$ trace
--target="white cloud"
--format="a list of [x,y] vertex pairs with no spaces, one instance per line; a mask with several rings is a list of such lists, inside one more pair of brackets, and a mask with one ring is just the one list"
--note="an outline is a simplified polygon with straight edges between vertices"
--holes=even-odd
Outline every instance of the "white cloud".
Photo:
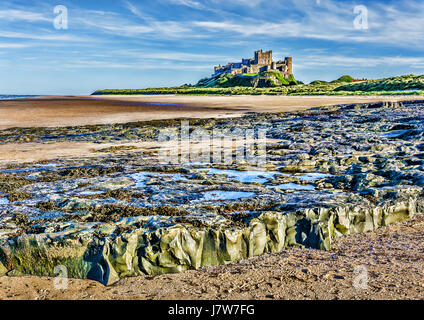
[[[374,43],[385,44],[397,47],[424,47],[424,2],[417,0],[402,1],[391,5],[372,2],[368,4],[370,30],[355,30],[353,26],[355,2],[327,0],[318,3],[314,0],[237,0],[229,2],[225,0],[161,0],[165,2],[216,13],[206,15],[201,20],[198,12],[195,20],[188,15],[170,20],[150,16],[140,3],[134,3],[124,0],[125,7],[132,13],[133,17],[120,13],[72,8],[70,22],[75,31],[102,32],[127,37],[157,39],[211,39],[215,42],[218,37],[224,41],[256,41],[255,37],[265,36],[269,40],[292,38],[326,40],[347,43]],[[12,9],[0,10],[0,19],[6,21],[50,21],[50,17],[45,16],[40,12],[46,12],[47,8],[43,7],[33,11]],[[72,41],[77,37],[68,35],[39,35],[36,39]],[[233,10],[238,7],[244,11]]]
[[53,34],[55,33],[47,34],[40,34],[28,33],[16,32],[4,31],[0,31],[0,37],[8,38],[23,39],[43,40],[48,41],[62,41],[77,42],[81,42],[96,41],[92,38],[81,37],[70,34]]
[[249,24],[251,23],[239,23],[228,21],[217,22],[213,21],[196,21],[192,23],[194,26],[203,28],[213,32],[220,31],[227,31],[237,33],[243,36],[262,35],[268,34],[272,34],[275,32],[283,30],[284,25],[273,23]]
[[210,65],[196,65],[186,64],[164,63],[157,63],[153,65],[147,62],[143,63],[137,62],[117,63],[113,61],[84,60],[77,60],[66,63],[62,67],[71,68],[94,69],[98,68],[107,69],[120,69],[143,70],[163,69],[166,70],[196,70],[205,71],[211,69]]
[[194,53],[190,53],[178,51],[158,51],[152,50],[148,51],[144,50],[117,50],[110,53],[113,55],[117,55],[123,57],[127,57],[143,59],[162,60],[176,61],[191,62],[199,62],[222,61],[226,61],[224,62],[240,59],[240,57],[233,57],[222,55],[212,54]]
[[31,22],[48,21],[52,21],[52,18],[48,18],[43,15],[40,13],[28,11],[10,9],[8,10],[0,10],[0,19],[4,21],[26,21]]
[[6,48],[10,49],[19,48],[24,48],[30,46],[26,44],[9,43],[0,43],[0,48]]
[[[412,46],[422,48],[424,44],[424,18],[424,2],[415,0],[403,1],[391,6],[375,3],[367,4],[369,12],[369,30],[355,30],[353,23],[355,17],[354,8],[356,3],[349,1],[344,2],[328,0],[324,1],[318,7],[313,0],[286,0],[282,2],[271,2],[275,12],[281,12],[281,16],[277,20],[270,18],[266,20],[256,18],[254,14],[245,16],[244,18],[219,20],[193,21],[193,25],[200,28],[205,32],[216,34],[218,32],[227,36],[240,37],[265,36],[269,39],[283,38],[297,38],[326,40],[339,42],[366,43],[379,43],[399,47]],[[295,16],[285,15],[287,7],[299,13]],[[261,4],[260,0],[257,5]]]
[[185,27],[184,23],[173,21],[159,21],[148,15],[143,13],[135,7],[131,2],[124,1],[129,11],[138,18],[142,18],[142,21],[137,21],[113,14],[105,13],[99,14],[93,11],[78,11],[78,14],[74,21],[76,23],[81,27],[88,28],[92,30],[108,33],[125,37],[158,37],[176,38],[186,36],[192,31],[189,28]]
[[230,4],[234,7],[250,7],[250,8],[259,6],[265,2],[265,0],[230,0],[232,1],[224,0],[212,0],[211,2],[217,6],[222,6]]
[[204,7],[200,2],[192,0],[169,0],[170,3],[181,5],[197,9],[204,8]]
[[393,56],[369,57],[356,57],[341,55],[335,55],[331,56],[327,55],[307,55],[305,56],[298,56],[295,62],[296,68],[301,69],[321,68],[328,67],[351,67],[360,68],[386,66],[401,66],[413,68],[424,68],[424,57]]

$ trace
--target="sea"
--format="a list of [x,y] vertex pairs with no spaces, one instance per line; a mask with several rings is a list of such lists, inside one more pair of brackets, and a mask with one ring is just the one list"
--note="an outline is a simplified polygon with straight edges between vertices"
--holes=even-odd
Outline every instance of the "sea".
[[31,97],[36,97],[39,95],[6,95],[8,94],[4,95],[0,94],[0,100],[6,100],[19,99]]

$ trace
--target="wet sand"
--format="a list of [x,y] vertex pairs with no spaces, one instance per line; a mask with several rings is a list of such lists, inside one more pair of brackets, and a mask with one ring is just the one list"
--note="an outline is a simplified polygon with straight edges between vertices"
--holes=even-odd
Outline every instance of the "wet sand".
[[388,101],[413,100],[423,100],[421,96],[199,96],[157,95],[153,96],[137,95],[135,96],[75,96],[69,97],[63,96],[30,98],[26,99],[0,101],[0,130],[15,127],[59,127],[102,124],[121,123],[152,120],[182,118],[211,118],[240,116],[248,112],[281,112],[292,111],[326,105]]
[[[138,153],[150,153],[150,151],[160,147],[163,152],[174,149],[176,142],[171,140],[166,142],[150,141],[143,141],[132,143],[113,142],[105,143],[77,142],[64,142],[42,143],[14,143],[0,144],[0,165],[7,164],[19,164],[43,161],[57,159],[88,158],[93,158],[101,156],[108,156],[110,152],[102,152],[103,149],[114,147],[129,147],[134,149],[123,151],[127,154]],[[196,141],[182,140],[191,148],[203,146]],[[266,143],[271,144],[276,143],[276,139],[267,139]],[[237,143],[245,143],[241,141]]]

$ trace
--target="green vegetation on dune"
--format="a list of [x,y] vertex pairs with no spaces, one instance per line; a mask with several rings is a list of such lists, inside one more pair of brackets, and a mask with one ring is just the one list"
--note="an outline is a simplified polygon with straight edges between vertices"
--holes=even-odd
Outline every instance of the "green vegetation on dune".
[[334,80],[330,82],[323,80],[315,80],[310,83],[312,85],[323,85],[331,83],[332,84],[336,84],[340,85],[343,84],[350,83],[354,82],[354,78],[349,75],[345,75],[343,76],[342,76],[336,80]]
[[419,76],[415,75],[406,75],[404,76],[394,77],[376,80],[373,80],[350,84],[344,85],[339,87],[334,90],[336,91],[360,91],[369,92],[392,91],[411,91],[424,90],[424,75]]
[[351,76],[345,75],[336,80],[330,82],[319,80],[314,81],[309,84],[298,83],[294,77],[285,78],[277,72],[268,72],[259,78],[254,74],[249,74],[236,76],[229,74],[222,74],[216,77],[202,79],[194,86],[186,85],[177,87],[163,88],[133,89],[124,89],[120,90],[112,89],[100,90],[93,93],[93,95],[113,95],[122,94],[133,95],[137,94],[142,95],[174,94],[195,95],[424,95],[424,76],[409,75],[384,79],[358,82],[352,82],[355,80]]
[[290,75],[287,80],[288,80],[289,84],[291,85],[295,85],[299,84],[296,79],[295,79],[293,75]]
[[290,83],[288,79],[284,78],[282,74],[278,72],[267,72],[267,75],[270,76],[275,77],[281,84],[282,85],[290,85]]
[[327,81],[321,80],[315,80],[311,82],[310,85],[324,85],[328,83]]
[[354,78],[349,75],[345,75],[341,77],[335,81],[333,82],[345,82],[350,83],[354,81]]
[[[269,79],[265,79],[268,73],[262,75],[255,73],[237,75],[233,75],[229,73],[224,73],[219,75],[208,78],[201,79],[194,87],[201,88],[223,88],[246,87],[273,87],[279,85]],[[282,80],[282,85],[289,85],[289,82],[277,72],[274,74],[278,74]]]

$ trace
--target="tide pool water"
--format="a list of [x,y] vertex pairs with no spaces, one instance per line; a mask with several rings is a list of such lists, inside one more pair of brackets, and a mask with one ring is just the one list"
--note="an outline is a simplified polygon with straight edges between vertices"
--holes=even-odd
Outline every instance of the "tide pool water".
[[272,188],[272,189],[276,188],[282,190],[295,190],[310,191],[315,190],[315,187],[312,185],[301,185],[293,183],[289,183],[285,184],[282,184],[274,186],[267,186],[268,188]]
[[19,99],[31,97],[37,97],[37,95],[0,95],[0,100],[8,100]]
[[298,179],[305,181],[313,181],[329,177],[331,176],[330,174],[316,173],[307,173],[298,177],[300,178]]
[[226,170],[216,169],[210,168],[212,169],[202,169],[206,170],[208,175],[225,175],[231,179],[238,181],[242,183],[257,183],[264,184],[267,180],[272,178],[276,175],[284,175],[277,171],[248,171]]
[[0,198],[0,205],[8,205],[9,204],[9,200],[6,198]]
[[230,191],[225,191],[215,190],[213,191],[208,191],[203,193],[203,198],[200,200],[206,201],[227,200],[236,200],[238,199],[251,197],[255,195],[255,193],[253,192]]
[[168,177],[172,177],[174,181],[184,181],[189,180],[181,174],[169,174],[158,172],[138,172],[133,174],[129,175],[136,183],[134,187],[137,188],[144,188],[149,178],[157,176]]

